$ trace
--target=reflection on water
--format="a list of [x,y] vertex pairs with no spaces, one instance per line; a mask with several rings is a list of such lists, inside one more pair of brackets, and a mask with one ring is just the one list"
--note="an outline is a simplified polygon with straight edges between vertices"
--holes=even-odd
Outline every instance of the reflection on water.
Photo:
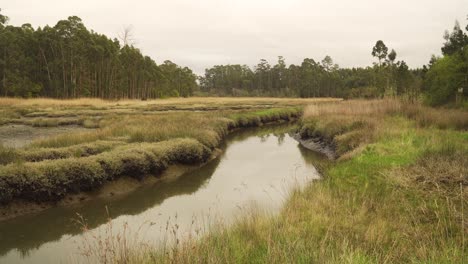
[[165,227],[169,219],[180,227],[181,234],[192,232],[194,219],[204,219],[202,224],[209,224],[210,219],[224,219],[228,221],[243,211],[241,210],[252,203],[272,213],[278,211],[290,188],[297,185],[302,185],[319,176],[312,164],[322,157],[304,149],[286,133],[292,128],[288,126],[276,126],[245,130],[234,133],[226,140],[222,155],[196,171],[190,172],[174,180],[160,181],[153,185],[144,186],[126,195],[110,200],[98,198],[75,207],[55,207],[34,215],[21,217],[0,223],[0,263],[55,263],[72,258],[75,260],[81,258],[77,253],[77,247],[83,240],[80,226],[76,225],[77,212],[85,218],[89,227],[95,232],[105,230],[109,215],[112,219],[112,225],[115,230],[127,224],[135,229],[148,223],[152,224],[144,231],[145,239],[156,244],[166,235]]

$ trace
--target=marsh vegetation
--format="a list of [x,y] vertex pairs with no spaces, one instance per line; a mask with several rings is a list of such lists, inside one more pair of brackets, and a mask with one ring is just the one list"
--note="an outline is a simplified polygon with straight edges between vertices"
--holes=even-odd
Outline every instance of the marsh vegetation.
[[[369,51],[376,61],[367,67],[340,68],[328,54],[320,61],[305,57],[300,64],[288,64],[282,55],[273,66],[264,58],[253,68],[239,64],[210,66],[198,77],[191,69],[168,61],[158,64],[135,47],[126,34],[121,42],[87,29],[79,17],[71,16],[53,26],[11,25],[7,16],[0,14],[0,164],[0,262],[21,262],[172,263],[467,263],[468,151],[468,34],[458,21],[445,35],[440,57],[432,56],[427,65],[413,69],[380,39]],[[264,125],[286,123],[285,127],[269,128]],[[70,225],[70,218],[78,218],[79,227]],[[311,150],[325,153],[329,160]],[[259,206],[246,206],[251,200]],[[246,96],[237,98],[208,96]],[[71,245],[72,237],[80,245]]]
[[317,163],[324,178],[292,193],[279,216],[272,217],[253,211],[231,226],[223,226],[209,232],[200,240],[196,239],[186,240],[176,247],[163,250],[156,250],[134,247],[126,261],[137,263],[223,263],[234,262],[283,263],[288,262],[315,263],[463,263],[466,258],[467,209],[468,163],[467,113],[463,111],[437,109],[427,109],[422,106],[409,106],[393,100],[381,101],[353,101],[309,106],[305,110],[299,129],[303,137],[319,137],[333,144],[339,157],[334,163]]
[[131,245],[122,246],[116,236],[126,235],[121,233],[98,237],[107,241],[113,241],[112,248],[85,247],[87,256],[95,260],[104,257],[109,262],[173,262],[182,263],[203,262],[214,263],[236,261],[282,262],[288,260],[330,262],[460,262],[465,254],[464,235],[466,231],[466,187],[468,183],[466,170],[468,113],[464,110],[431,108],[417,104],[409,104],[396,100],[365,100],[357,101],[255,98],[231,99],[205,99],[192,98],[175,100],[110,102],[98,100],[62,101],[44,99],[20,101],[6,98],[2,114],[8,120],[22,120],[27,115],[45,118],[60,118],[74,114],[76,118],[99,118],[99,128],[83,132],[76,132],[38,140],[23,148],[2,148],[0,172],[3,204],[20,199],[35,202],[49,202],[61,200],[69,194],[95,190],[118,178],[129,177],[138,180],[154,175],[158,175],[172,164],[199,164],[207,161],[221,145],[227,134],[237,128],[256,127],[266,123],[295,120],[299,121],[294,130],[303,139],[315,138],[331,147],[338,158],[334,161],[314,160],[314,166],[322,172],[324,179],[290,193],[279,215],[262,214],[254,209],[243,211],[244,216],[228,225],[224,223],[203,231],[196,237],[185,237],[177,243],[151,247],[143,246],[137,235]]
[[[0,188],[0,202],[5,205],[16,199],[37,202],[53,202],[64,198],[67,194],[93,190],[119,177],[126,176],[142,179],[147,175],[158,175],[172,164],[198,164],[207,161],[229,131],[237,128],[258,126],[272,122],[289,121],[299,118],[302,112],[301,108],[306,104],[333,101],[337,99],[272,99],[264,98],[224,99],[220,100],[191,98],[175,100],[111,102],[96,100],[63,101],[42,99],[20,101],[16,99],[4,99],[0,103],[6,124],[15,123],[29,124],[26,120],[33,116],[47,123],[58,118],[71,118],[92,122],[97,129],[73,132],[37,140],[25,147],[16,149],[1,147]],[[58,126],[66,126],[58,122],[54,122]]]
[[[146,181],[131,191],[119,193],[117,187],[137,184],[143,182],[129,178],[122,178],[106,186],[89,200],[83,200],[76,204],[68,205],[59,204],[55,207],[30,215],[25,215],[0,223],[0,262],[12,263],[16,261],[24,263],[63,262],[67,260],[71,262],[90,263],[117,262],[115,254],[128,255],[131,247],[145,245],[156,248],[173,245],[177,239],[182,242],[187,236],[200,236],[221,222],[225,224],[231,223],[250,208],[257,208],[270,214],[278,212],[292,187],[301,187],[319,176],[314,167],[314,162],[322,157],[304,149],[287,133],[295,128],[295,124],[283,123],[236,130],[229,134],[221,144],[217,156],[202,166],[182,166],[172,167],[165,171],[158,180]],[[52,249],[54,254],[46,253]]]

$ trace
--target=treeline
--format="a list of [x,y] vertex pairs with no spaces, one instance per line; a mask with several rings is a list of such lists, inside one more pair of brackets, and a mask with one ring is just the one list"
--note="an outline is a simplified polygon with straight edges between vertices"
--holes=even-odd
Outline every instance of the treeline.
[[79,17],[73,16],[59,22],[53,27],[47,26],[35,29],[29,24],[25,24],[19,27],[8,25],[8,17],[0,14],[0,96],[72,98],[83,97],[118,98],[154,98],[170,96],[190,96],[197,87],[196,76],[188,67],[181,67],[167,60],[159,66],[149,57],[142,54],[140,50],[131,45],[121,43],[116,39],[111,39],[86,28]]
[[330,56],[326,56],[323,60],[319,61],[309,58],[304,59],[300,65],[291,64],[287,66],[284,58],[280,56],[276,64],[271,66],[264,58],[252,69],[246,65],[218,65],[206,70],[204,76],[200,77],[200,87],[202,94],[215,94],[225,96],[274,96],[297,97],[332,97],[355,98],[377,98],[387,96],[396,96],[405,98],[412,101],[423,97],[426,102],[431,105],[439,105],[454,102],[457,98],[465,98],[468,92],[468,37],[457,22],[452,32],[447,32],[444,37],[446,41],[442,48],[443,58],[438,58],[433,56],[428,64],[419,69],[410,69],[404,60],[397,60],[397,54],[395,50],[389,50],[382,40],[377,41],[371,52],[376,60],[372,67],[360,68],[341,68],[335,64]]
[[95,97],[112,99],[123,98],[154,98],[191,95],[305,97],[379,98],[386,96],[396,96],[414,100],[422,98],[430,105],[439,105],[463,100],[468,95],[468,35],[468,25],[463,29],[457,22],[452,31],[443,35],[446,41],[442,48],[442,57],[433,56],[428,64],[419,69],[409,69],[404,60],[398,60],[396,50],[390,50],[381,40],[377,41],[370,53],[376,60],[371,67],[340,68],[329,55],[319,61],[306,57],[300,65],[287,65],[285,59],[280,56],[274,65],[263,59],[253,69],[246,65],[218,65],[206,70],[204,76],[197,77],[189,68],[179,66],[169,61],[159,65],[125,40],[121,43],[116,39],[111,39],[86,28],[79,17],[74,16],[60,21],[53,27],[47,26],[35,29],[29,23],[19,27],[8,25],[8,17],[0,14],[0,96],[72,98],[83,97]]
[[274,96],[297,97],[363,97],[367,98],[380,97],[386,94],[398,95],[406,93],[416,96],[419,92],[419,84],[421,80],[421,70],[410,70],[404,61],[395,61],[397,53],[393,51],[387,55],[388,49],[381,40],[377,44],[379,49],[380,62],[371,67],[363,68],[341,68],[335,64],[330,56],[326,56],[323,60],[319,61],[309,58],[304,59],[300,65],[293,64],[286,66],[285,59],[280,56],[277,63],[273,66],[263,59],[253,70],[246,65],[218,65],[206,70],[205,75],[200,78],[200,88],[203,93],[230,96]]

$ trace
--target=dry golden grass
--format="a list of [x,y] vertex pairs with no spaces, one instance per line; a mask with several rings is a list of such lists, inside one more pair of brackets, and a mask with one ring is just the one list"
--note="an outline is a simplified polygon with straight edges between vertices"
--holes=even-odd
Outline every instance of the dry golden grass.
[[444,196],[449,197],[457,196],[461,194],[465,200],[468,200],[468,160],[466,157],[466,152],[454,151],[453,153],[446,155],[441,155],[438,153],[434,153],[426,155],[420,159],[413,165],[407,168],[398,168],[392,171],[390,175],[402,186],[409,188],[415,185],[419,186],[422,191],[430,193],[435,192],[439,193]]
[[283,104],[302,105],[314,103],[337,101],[342,100],[337,98],[282,98],[260,97],[241,97],[237,98],[229,97],[192,97],[188,98],[179,98],[157,99],[144,101],[140,100],[106,100],[94,98],[84,98],[63,100],[61,99],[39,98],[30,99],[12,98],[0,98],[0,107],[5,106],[38,106],[42,107],[69,106],[91,106],[95,107],[120,106],[136,106],[186,104],[194,105],[199,104],[214,104],[218,105],[229,104]]
[[387,100],[356,100],[344,101],[336,103],[330,103],[310,105],[305,108],[304,114],[304,118],[308,118],[321,116],[326,115],[352,116],[363,115],[373,116],[397,112],[401,110],[401,101],[396,100],[385,99]]
[[329,116],[339,117],[343,119],[348,118],[359,118],[366,117],[375,118],[390,114],[398,115],[402,115],[416,121],[417,125],[424,127],[428,127],[432,126],[443,129],[449,128],[458,129],[468,129],[468,111],[452,109],[446,109],[442,108],[438,109],[424,106],[418,103],[408,103],[393,99],[387,99],[383,100],[354,100],[310,105],[305,108],[304,113],[305,119]]
[[0,98],[0,106],[19,106],[17,107],[26,106],[40,106],[44,107],[63,106],[103,106],[112,105],[117,102],[107,101],[96,98],[85,98],[64,100],[48,98],[36,98],[32,99],[12,98],[8,98],[2,97],[4,98]]
[[[382,119],[386,115],[392,113],[398,113],[401,108],[401,104],[398,100],[356,100],[309,105],[304,109],[301,134],[303,138],[314,137],[319,137],[333,145],[337,156],[340,157],[349,158],[349,153],[356,149],[362,149],[362,146],[372,141],[378,133]],[[354,154],[359,153],[355,151]]]
[[[84,132],[63,134],[35,141],[28,147],[14,151],[7,149],[0,149],[0,170],[0,203],[8,203],[20,197],[32,201],[51,201],[60,199],[67,193],[75,191],[87,191],[102,186],[103,182],[123,175],[140,177],[160,173],[165,167],[165,163],[204,162],[219,144],[224,137],[231,129],[257,125],[275,121],[287,121],[301,116],[301,110],[295,107],[253,111],[176,112],[168,112],[156,114],[110,115],[97,119],[89,119],[87,126],[99,126],[99,129]],[[201,150],[200,154],[189,153],[191,146],[185,141],[178,145],[173,145],[181,140],[189,140]],[[97,148],[98,141],[119,142],[118,144],[106,144],[101,148]],[[170,145],[171,150],[161,152],[154,147]],[[40,124],[53,120],[46,117]],[[60,125],[55,121],[50,125]],[[27,179],[21,176],[27,174]],[[43,186],[38,188],[29,186]]]
[[401,113],[402,113],[409,118],[415,120],[418,125],[422,127],[434,126],[441,129],[451,129],[468,130],[468,111],[456,109],[437,109],[429,107],[424,106],[419,104],[406,104],[401,106]]
[[[408,109],[395,101],[354,101],[308,107],[302,124],[313,137],[317,133],[327,134],[335,140],[337,147],[347,149],[350,143],[359,145],[360,152],[353,152],[345,161],[341,160],[324,169],[324,179],[292,194],[279,217],[248,217],[230,226],[212,230],[200,240],[194,239],[186,241],[176,247],[159,251],[140,252],[132,257],[131,263],[466,263],[466,209],[468,204],[465,194],[468,182],[466,176],[467,137],[465,132],[452,129],[442,130],[434,114],[430,112],[425,120],[436,120],[424,124],[416,118],[408,119]],[[448,117],[449,127],[455,127],[458,118]],[[444,116],[446,109],[433,110],[439,116]],[[425,112],[416,112],[419,119],[425,116]],[[456,116],[462,112],[453,111]],[[374,134],[370,138],[365,134]]]

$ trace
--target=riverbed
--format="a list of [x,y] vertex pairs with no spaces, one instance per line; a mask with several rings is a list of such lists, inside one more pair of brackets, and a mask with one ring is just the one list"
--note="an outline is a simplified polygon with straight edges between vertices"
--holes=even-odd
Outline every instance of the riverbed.
[[292,188],[298,188],[320,177],[313,164],[324,157],[306,149],[286,133],[293,127],[283,126],[249,129],[235,132],[226,138],[220,155],[199,169],[186,173],[177,178],[161,180],[153,184],[145,185],[127,194],[114,197],[100,197],[72,206],[60,206],[48,209],[38,213],[0,222],[0,263],[58,263],[69,262],[80,263],[95,260],[89,251],[98,240],[124,235],[133,242],[152,247],[160,246],[188,236],[200,235],[214,225],[221,222],[226,224],[246,214],[254,208],[268,214],[275,214],[279,211]]

